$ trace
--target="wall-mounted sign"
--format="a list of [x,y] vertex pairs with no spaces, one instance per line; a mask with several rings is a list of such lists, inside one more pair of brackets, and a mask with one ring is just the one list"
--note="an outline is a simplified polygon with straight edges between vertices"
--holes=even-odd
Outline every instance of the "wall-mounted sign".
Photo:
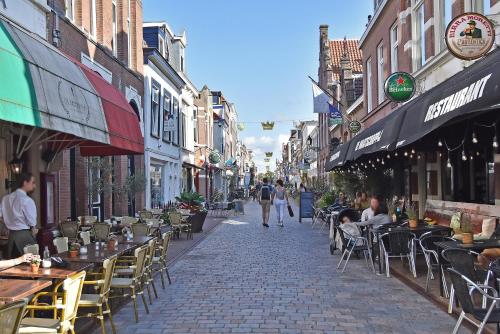
[[464,13],[454,18],[448,25],[446,30],[445,41],[450,52],[458,58],[466,60],[470,60],[480,58],[490,50],[494,42],[495,36],[495,32],[494,27],[491,21],[483,15],[476,13]]
[[362,126],[360,122],[355,120],[349,123],[349,129],[353,134],[357,133],[361,130],[361,126]]
[[212,151],[209,155],[209,162],[212,164],[216,164],[220,162],[221,158],[221,156],[219,152],[217,151]]
[[416,87],[415,83],[415,79],[409,74],[405,72],[395,72],[388,77],[385,82],[385,93],[387,98],[395,102],[403,102],[409,100],[413,96]]

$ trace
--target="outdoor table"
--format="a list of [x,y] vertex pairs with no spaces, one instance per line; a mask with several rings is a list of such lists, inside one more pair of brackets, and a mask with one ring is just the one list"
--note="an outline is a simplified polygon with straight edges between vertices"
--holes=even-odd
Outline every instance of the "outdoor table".
[[49,280],[34,280],[12,279],[0,279],[0,302],[11,302],[19,300],[25,298],[34,294],[52,285],[52,282]]
[[152,239],[155,237],[153,236],[135,236],[129,240],[123,235],[122,235],[118,237],[118,245],[123,244],[128,244],[139,245],[139,246],[143,245],[147,243]]
[[85,270],[89,269],[93,267],[93,263],[81,263],[69,262],[67,268],[58,268],[53,266],[50,268],[44,268],[40,267],[37,273],[32,272],[29,264],[22,264],[4,269],[0,271],[0,277],[8,277],[31,278],[54,279],[65,279],[72,275]]
[[97,250],[94,243],[87,245],[87,254],[80,254],[75,257],[70,257],[68,252],[63,252],[56,255],[67,261],[73,262],[92,263],[102,263],[106,260],[114,256],[119,256],[138,247],[138,244],[128,243],[123,243],[116,245],[114,249],[110,250],[106,244],[99,245],[101,246]]

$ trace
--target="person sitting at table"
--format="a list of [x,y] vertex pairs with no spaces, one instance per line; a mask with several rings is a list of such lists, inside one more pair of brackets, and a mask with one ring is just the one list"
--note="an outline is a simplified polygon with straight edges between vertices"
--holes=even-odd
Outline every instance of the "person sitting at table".
[[364,191],[361,192],[360,203],[360,209],[366,209],[370,207],[370,201],[366,192]]
[[31,253],[27,253],[17,258],[8,260],[0,260],[0,269],[3,269],[21,264],[22,263],[28,262],[32,259],[33,255]]
[[392,223],[392,219],[390,216],[389,217],[387,204],[384,202],[377,201],[376,209],[374,211],[374,216],[371,218],[367,220],[357,223],[359,227],[360,226],[372,226],[374,230],[375,229],[379,228],[381,226]]
[[370,200],[370,206],[362,212],[361,219],[362,222],[366,221],[374,217],[375,216],[375,212],[378,208],[380,204],[380,197],[373,195],[371,199]]
[[339,192],[338,198],[335,200],[334,205],[335,206],[342,207],[347,206],[347,204],[345,196],[343,192]]
[[[346,215],[342,217],[341,224],[339,227],[344,233],[349,234],[346,236],[348,240],[351,237],[357,237],[361,236],[360,231],[356,223],[351,221],[350,217]],[[361,245],[362,244],[362,240],[358,240],[357,245]],[[349,245],[345,245],[346,247]]]

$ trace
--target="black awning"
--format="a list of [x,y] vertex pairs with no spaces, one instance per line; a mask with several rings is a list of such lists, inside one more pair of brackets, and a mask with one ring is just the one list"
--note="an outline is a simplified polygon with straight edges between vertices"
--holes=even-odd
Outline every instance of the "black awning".
[[500,107],[500,50],[497,49],[482,59],[413,100],[403,107],[407,110],[404,122],[399,133],[397,147],[402,147],[413,143],[431,132],[452,121],[465,119],[476,113]]
[[326,171],[331,171],[333,168],[341,166],[344,164],[345,160],[351,141],[347,141],[349,142],[342,144],[337,147],[331,155],[325,166]]
[[404,106],[393,112],[377,122],[353,138],[350,143],[348,152],[346,157],[346,161],[353,161],[364,155],[380,151],[389,151],[395,149],[400,128],[407,110]]

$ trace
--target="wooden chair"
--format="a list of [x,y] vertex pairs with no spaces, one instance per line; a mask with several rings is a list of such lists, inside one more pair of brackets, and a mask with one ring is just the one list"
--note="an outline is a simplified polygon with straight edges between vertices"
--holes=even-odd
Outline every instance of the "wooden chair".
[[[65,333],[69,332],[74,333],[74,324],[76,317],[86,272],[82,271],[73,275],[56,285],[55,289],[50,292],[40,292],[35,295],[27,308],[30,312],[32,316],[22,319],[19,331],[20,334],[45,333]],[[34,317],[34,310],[47,311],[53,311],[54,318],[42,318]],[[39,303],[39,297],[48,297],[52,299],[52,303],[48,305],[45,303]]]
[[68,250],[68,238],[66,237],[57,237],[59,238],[55,238],[53,241],[54,246],[56,247],[57,253],[67,252]]
[[[79,309],[86,308],[90,308],[97,309],[97,313],[87,313],[86,315],[78,317],[90,317],[100,319],[102,333],[105,334],[106,330],[104,319],[104,314],[108,314],[113,334],[117,333],[113,322],[111,310],[108,301],[112,278],[117,258],[116,256],[113,257],[108,259],[103,262],[102,273],[92,274],[97,275],[96,280],[90,280],[84,281],[84,285],[94,286],[97,292],[93,294],[82,294],[79,303]],[[104,306],[107,309],[103,310]]]
[[[142,299],[146,311],[149,315],[149,311],[144,294],[144,286],[142,277],[144,273],[148,245],[144,245],[135,250],[133,259],[125,259],[123,260],[119,259],[115,268],[118,269],[132,269],[133,272],[132,277],[112,277],[111,288],[113,292],[117,289],[130,291],[130,293],[126,293],[113,295],[109,298],[126,297],[131,298],[134,304],[134,308],[135,322],[139,321],[138,313],[137,296],[140,295]],[[128,265],[120,265],[123,263]]]
[[73,243],[77,241],[78,239],[79,226],[80,226],[79,222],[73,221],[66,221],[60,223],[60,230],[62,234],[63,237],[67,237],[69,242]]
[[18,301],[0,306],[0,316],[1,332],[7,334],[17,334],[19,329],[20,324],[23,317],[26,306],[26,301]]
[[166,272],[167,277],[170,285],[171,284],[171,280],[168,269],[167,264],[167,253],[170,241],[174,232],[170,231],[162,234],[161,243],[158,243],[156,249],[158,256],[153,258],[153,265],[157,266],[152,268],[154,272],[159,272],[162,284],[162,288],[165,289],[164,277],[164,272]]
[[83,231],[85,232],[80,232],[80,236],[83,242],[83,245],[87,245],[91,243],[91,235],[90,231]]
[[146,236],[150,235],[150,228],[147,224],[143,223],[136,223],[138,224],[133,224],[131,227],[132,232],[134,236],[134,237],[139,236]]
[[92,225],[93,233],[94,231],[94,236],[96,241],[107,241],[109,238],[111,230],[111,226],[109,224],[105,223],[95,223]]
[[39,245],[37,244],[32,244],[24,247],[23,250],[24,254],[26,254],[30,253],[34,255],[39,255]]

